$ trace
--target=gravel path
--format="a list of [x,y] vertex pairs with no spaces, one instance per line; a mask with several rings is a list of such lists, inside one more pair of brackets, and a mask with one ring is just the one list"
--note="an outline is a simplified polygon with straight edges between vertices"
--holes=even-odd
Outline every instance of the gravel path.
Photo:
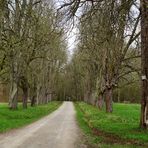
[[34,123],[27,126],[23,128],[21,128],[17,130],[13,130],[7,133],[3,134],[0,135],[0,148],[76,148],[77,142],[78,140],[79,142],[79,129],[76,122],[75,116],[75,112],[74,107],[72,102],[64,102],[62,106],[57,110],[51,114]]

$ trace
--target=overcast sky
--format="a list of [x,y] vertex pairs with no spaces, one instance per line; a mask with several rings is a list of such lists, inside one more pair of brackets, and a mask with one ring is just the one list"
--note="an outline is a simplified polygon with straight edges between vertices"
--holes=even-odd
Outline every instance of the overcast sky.
[[[76,26],[68,26],[70,27],[65,26],[67,30],[66,29],[67,33],[67,38],[68,36],[67,40],[68,44],[68,49],[67,49],[69,54],[69,58],[71,58],[73,53],[74,53],[74,49],[75,49],[77,44],[77,40],[78,28],[77,30]],[[66,2],[63,0],[55,0],[55,4],[58,9],[63,3],[63,1]]]

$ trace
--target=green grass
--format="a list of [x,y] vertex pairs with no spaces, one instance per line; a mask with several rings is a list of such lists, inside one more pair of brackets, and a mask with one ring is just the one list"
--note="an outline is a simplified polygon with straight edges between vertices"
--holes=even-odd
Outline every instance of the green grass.
[[[91,134],[92,137],[91,129],[93,128],[97,129],[106,133],[111,133],[111,134],[119,136],[120,138],[124,140],[128,139],[131,140],[135,140],[141,143],[143,143],[148,142],[148,131],[143,131],[139,129],[138,130],[139,125],[140,109],[140,105],[132,104],[114,104],[114,111],[112,114],[108,114],[104,112],[106,111],[99,111],[99,109],[97,108],[82,102],[79,102],[75,104],[75,105],[77,112],[77,119],[81,128],[82,128],[86,135],[87,134]],[[103,137],[97,137],[93,135],[94,143],[96,142],[100,142],[101,141]],[[120,148],[124,147],[121,145],[115,145],[114,147]],[[104,147],[108,147],[109,146],[104,144],[103,148]],[[129,147],[129,146],[123,146],[125,147]],[[135,146],[131,146],[130,147],[134,147]]]
[[13,111],[8,109],[8,108],[7,104],[0,104],[0,132],[3,132],[23,126],[35,121],[46,115],[47,115],[57,109],[61,104],[61,102],[56,102],[56,101],[54,102],[50,102],[50,103],[46,105],[42,105],[34,107],[28,107],[28,109],[22,109],[22,108],[19,104],[18,110]]

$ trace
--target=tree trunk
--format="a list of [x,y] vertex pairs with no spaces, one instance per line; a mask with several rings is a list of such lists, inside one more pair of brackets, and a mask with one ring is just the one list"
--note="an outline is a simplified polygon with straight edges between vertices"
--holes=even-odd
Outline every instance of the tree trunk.
[[112,89],[111,88],[107,88],[106,91],[106,95],[105,93],[106,97],[106,100],[105,98],[106,104],[106,112],[111,113],[113,111],[112,102]]
[[36,102],[36,97],[34,95],[31,100],[31,105],[32,107],[35,106]]
[[27,107],[28,95],[28,88],[24,88],[23,91],[23,102],[22,100],[23,104],[23,108],[26,109]]
[[11,84],[10,88],[11,86],[10,91],[9,104],[9,108],[12,109],[17,109],[17,103],[18,91],[18,87],[17,83],[13,80],[12,80]]
[[141,110],[140,127],[142,128],[146,128],[144,129],[148,128],[148,0],[141,0],[141,18],[142,16],[141,21],[141,45],[142,61],[142,95],[141,106]]
[[35,79],[34,77],[33,80],[33,85],[30,90],[31,106],[32,106],[32,107],[36,105],[37,104],[38,106],[39,102],[39,98],[38,100],[39,94],[37,86]]
[[18,77],[18,71],[17,73],[18,67],[16,59],[15,61],[14,58],[13,54],[12,52],[11,62],[12,60],[11,64],[10,79],[10,87],[9,102],[9,108],[12,109],[17,109],[18,97],[18,80],[19,82]]
[[98,107],[101,111],[102,110],[104,101],[103,100],[103,93],[101,93],[98,100]]
[[37,89],[37,93],[36,91],[37,95],[36,100],[37,105],[39,105],[39,98],[40,90],[40,86],[38,84]]

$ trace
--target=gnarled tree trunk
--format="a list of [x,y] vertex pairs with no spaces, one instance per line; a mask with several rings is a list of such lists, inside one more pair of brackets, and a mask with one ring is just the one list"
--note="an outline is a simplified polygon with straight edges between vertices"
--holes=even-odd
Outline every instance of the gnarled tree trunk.
[[[28,82],[27,77],[23,76],[21,77],[20,78],[21,86],[23,93],[22,101],[23,105],[23,108],[26,109],[27,108],[28,96],[29,85]],[[26,75],[27,75],[27,74],[26,73]]]
[[112,88],[107,88],[105,94],[105,98],[106,108],[106,112],[111,113],[113,111],[112,102]]

